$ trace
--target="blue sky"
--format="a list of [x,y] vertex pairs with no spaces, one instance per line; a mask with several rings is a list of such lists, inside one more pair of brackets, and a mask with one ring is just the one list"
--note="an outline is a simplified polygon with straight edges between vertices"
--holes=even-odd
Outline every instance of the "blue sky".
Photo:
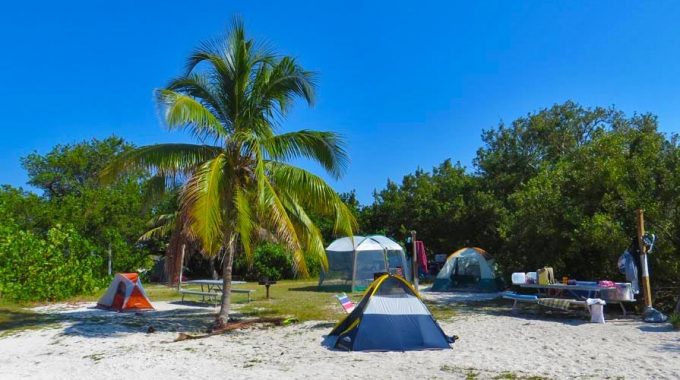
[[371,203],[373,190],[383,188],[388,178],[396,180],[420,167],[428,170],[449,157],[470,167],[476,151],[481,146],[480,132],[544,107],[570,99],[587,106],[615,106],[627,112],[651,112],[658,115],[663,132],[680,132],[680,22],[680,4],[670,1],[641,2],[625,1],[524,1],[361,2],[345,1],[322,5],[317,2],[274,1],[196,2],[71,2],[14,2],[4,5],[0,17],[0,131],[0,182],[25,187],[26,177],[18,159],[34,151],[45,153],[54,145],[116,134],[138,145],[188,140],[182,133],[166,131],[159,121],[151,92],[182,72],[184,59],[199,42],[222,34],[234,14],[241,14],[252,37],[268,39],[281,53],[296,56],[306,68],[319,72],[318,103],[312,108],[297,106],[281,129],[290,130],[305,128],[339,131],[347,141],[352,162],[344,178],[331,182],[338,191],[356,190],[362,203]]

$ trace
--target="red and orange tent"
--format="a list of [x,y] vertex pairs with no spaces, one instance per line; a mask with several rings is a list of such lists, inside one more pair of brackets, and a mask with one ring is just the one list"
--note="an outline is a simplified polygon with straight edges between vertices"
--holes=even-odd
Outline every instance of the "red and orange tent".
[[117,273],[106,292],[97,302],[97,308],[120,312],[154,310],[144,290],[138,273]]

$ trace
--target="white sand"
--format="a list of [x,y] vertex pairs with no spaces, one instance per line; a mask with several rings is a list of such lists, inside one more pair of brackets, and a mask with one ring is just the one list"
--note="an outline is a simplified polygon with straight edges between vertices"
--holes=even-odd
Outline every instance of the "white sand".
[[[441,324],[445,332],[458,335],[460,339],[452,350],[417,352],[362,353],[333,351],[321,345],[323,337],[333,326],[328,322],[308,322],[286,327],[240,331],[204,339],[167,343],[177,336],[177,329],[202,328],[216,309],[182,306],[157,301],[158,311],[140,316],[132,314],[123,315],[89,309],[89,305],[54,305],[41,311],[61,314],[67,320],[54,328],[24,332],[0,338],[0,379],[38,378],[53,379],[119,379],[123,376],[133,376],[137,379],[156,378],[300,379],[357,378],[383,379],[388,378],[463,378],[473,372],[481,378],[492,378],[508,370],[519,376],[538,375],[556,379],[621,377],[634,378],[680,378],[680,333],[671,331],[669,325],[651,325],[631,320],[609,321],[604,325],[586,323],[582,320],[527,317],[469,311]],[[159,330],[152,334],[145,333],[150,322]]]

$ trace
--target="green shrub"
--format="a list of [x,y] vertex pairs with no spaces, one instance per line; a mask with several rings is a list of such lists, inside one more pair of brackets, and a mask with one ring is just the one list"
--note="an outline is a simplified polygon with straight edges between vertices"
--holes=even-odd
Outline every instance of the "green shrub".
[[246,280],[253,281],[265,277],[271,280],[289,279],[294,277],[290,255],[285,248],[278,244],[266,243],[256,248],[251,265],[248,264],[243,256],[239,257],[236,264],[237,272],[243,276]]
[[675,330],[680,330],[680,315],[679,313],[675,313],[670,316],[669,321]]
[[292,262],[289,254],[282,246],[275,244],[265,244],[258,247],[255,252],[253,265],[254,273],[258,279],[264,277],[273,280],[289,279],[294,277],[292,269]]
[[42,238],[31,232],[21,230],[11,221],[4,225],[0,225],[0,297],[20,301],[48,301],[58,300],[86,293],[91,293],[106,285],[107,279],[100,278],[96,274],[103,265],[101,258],[96,255],[90,242],[80,236],[74,229],[57,226],[49,229],[46,237]]

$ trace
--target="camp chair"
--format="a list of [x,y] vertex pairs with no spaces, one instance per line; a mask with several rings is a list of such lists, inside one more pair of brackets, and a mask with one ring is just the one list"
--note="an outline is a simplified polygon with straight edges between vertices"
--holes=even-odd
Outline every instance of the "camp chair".
[[336,295],[335,296],[347,314],[351,313],[354,309],[356,305],[355,306],[354,302],[344,293]]

